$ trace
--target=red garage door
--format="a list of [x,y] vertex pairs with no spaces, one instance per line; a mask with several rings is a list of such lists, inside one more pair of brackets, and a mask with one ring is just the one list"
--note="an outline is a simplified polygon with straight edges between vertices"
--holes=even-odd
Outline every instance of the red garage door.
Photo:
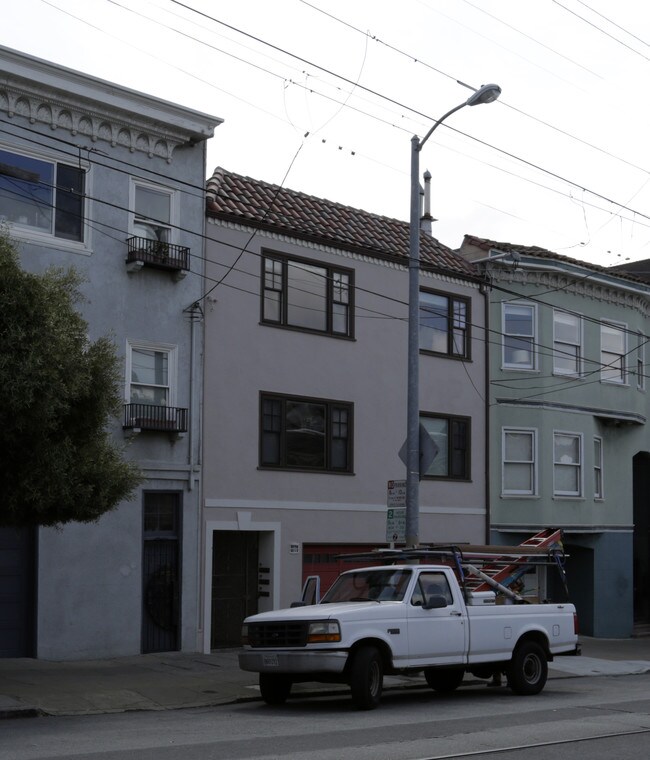
[[375,563],[369,560],[363,561],[347,561],[338,557],[338,555],[372,551],[377,548],[375,544],[367,544],[363,545],[355,544],[304,544],[303,549],[303,584],[308,576],[313,575],[319,576],[321,580],[321,596],[326,592],[340,573],[347,570],[371,565]]

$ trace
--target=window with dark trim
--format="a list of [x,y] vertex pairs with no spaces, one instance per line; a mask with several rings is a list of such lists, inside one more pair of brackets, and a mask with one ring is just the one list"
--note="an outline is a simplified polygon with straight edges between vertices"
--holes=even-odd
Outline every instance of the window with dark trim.
[[422,290],[419,297],[419,349],[423,351],[457,357],[470,358],[470,303],[468,299],[427,290]]
[[261,430],[260,435],[260,466],[285,469],[337,472],[352,472],[352,423],[353,405],[344,402],[262,393],[260,399]]
[[421,414],[420,422],[435,445],[437,453],[432,463],[422,476],[426,478],[437,478],[467,480],[470,478],[470,418],[429,414]]
[[353,271],[304,260],[291,258],[275,254],[265,254],[262,260],[262,322],[287,327],[345,337],[353,337]]
[[85,171],[79,167],[0,149],[0,221],[7,221],[15,230],[48,235],[79,242],[83,241],[84,220],[83,216]]

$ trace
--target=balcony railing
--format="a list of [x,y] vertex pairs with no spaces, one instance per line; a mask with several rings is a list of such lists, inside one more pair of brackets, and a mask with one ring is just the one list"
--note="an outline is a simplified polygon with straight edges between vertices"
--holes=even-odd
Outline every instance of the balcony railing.
[[127,265],[139,263],[146,266],[177,271],[190,269],[190,248],[161,241],[138,237],[127,238]]
[[124,414],[123,429],[157,431],[173,433],[182,433],[187,432],[187,425],[188,409],[137,403],[129,403],[124,405]]

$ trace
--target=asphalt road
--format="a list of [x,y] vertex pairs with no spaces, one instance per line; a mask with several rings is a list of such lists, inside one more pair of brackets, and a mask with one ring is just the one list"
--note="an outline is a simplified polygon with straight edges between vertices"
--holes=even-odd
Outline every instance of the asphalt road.
[[386,693],[378,710],[363,713],[353,709],[348,695],[291,700],[283,707],[269,707],[260,702],[188,710],[6,720],[0,724],[0,760],[213,760],[288,758],[295,760],[423,760],[462,757],[517,760],[554,757],[596,760],[646,758],[650,729],[650,675],[555,679],[549,681],[543,693],[534,697],[516,697],[507,689],[487,688],[484,684],[463,686],[455,693],[445,697],[423,689]]

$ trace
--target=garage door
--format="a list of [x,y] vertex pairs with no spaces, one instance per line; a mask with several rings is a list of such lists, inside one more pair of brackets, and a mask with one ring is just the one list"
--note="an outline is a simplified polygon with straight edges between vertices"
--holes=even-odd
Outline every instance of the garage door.
[[319,545],[305,544],[303,548],[303,584],[308,576],[313,575],[319,576],[321,580],[321,596],[326,592],[341,572],[359,567],[365,567],[375,563],[370,561],[356,561],[352,562],[338,557],[338,555],[368,552],[377,548],[376,544],[368,545],[329,544]]
[[35,532],[30,529],[16,529],[0,528],[0,657],[34,657],[34,584]]

